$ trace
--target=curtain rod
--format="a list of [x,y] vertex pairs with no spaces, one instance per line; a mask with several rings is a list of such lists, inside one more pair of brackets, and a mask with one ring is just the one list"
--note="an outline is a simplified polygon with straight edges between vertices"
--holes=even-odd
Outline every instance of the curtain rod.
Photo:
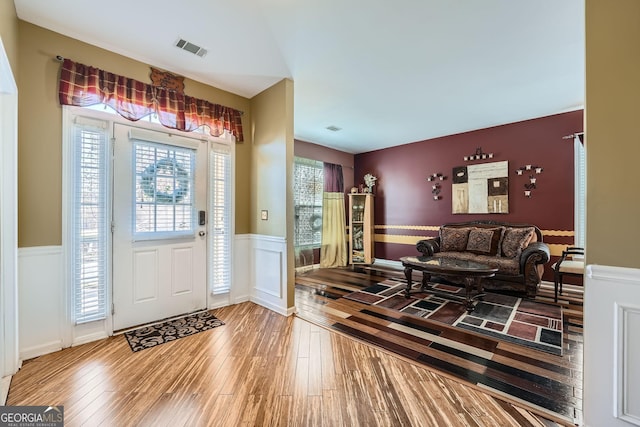
[[562,137],[562,139],[572,139],[576,137],[577,136],[584,135],[584,132],[578,132],[568,135]]

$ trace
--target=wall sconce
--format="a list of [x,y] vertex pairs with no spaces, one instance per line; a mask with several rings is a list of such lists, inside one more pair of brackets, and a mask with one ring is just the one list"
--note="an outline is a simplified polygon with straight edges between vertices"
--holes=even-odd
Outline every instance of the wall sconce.
[[433,199],[436,200],[440,200],[441,198],[441,196],[439,196],[440,191],[441,193],[441,188],[439,183],[435,183],[437,184],[432,185],[432,191]]
[[446,176],[445,176],[440,173],[435,173],[427,177],[428,182],[429,181],[433,181],[437,179],[442,180],[446,179]]
[[543,168],[539,166],[530,165],[526,165],[524,166],[519,168],[514,172],[518,175],[523,175],[524,170],[525,171],[533,171],[537,174],[538,174],[542,173],[543,169]]
[[481,147],[477,147],[475,153],[469,156],[465,156],[463,157],[464,161],[482,160],[487,159],[491,159],[495,156],[494,155],[493,153],[485,153],[483,152]]
[[426,178],[429,182],[436,181],[432,186],[432,191],[433,199],[436,200],[441,200],[441,196],[439,195],[441,191],[441,184],[437,181],[442,181],[446,179],[446,175],[445,177],[442,173],[434,173],[430,175]]
[[525,189],[524,192],[525,197],[530,198],[532,195],[532,190],[536,189],[537,177],[533,174],[539,174],[543,171],[542,167],[529,164],[519,168],[514,172],[518,175],[523,175],[526,170],[529,174],[529,182],[524,184]]

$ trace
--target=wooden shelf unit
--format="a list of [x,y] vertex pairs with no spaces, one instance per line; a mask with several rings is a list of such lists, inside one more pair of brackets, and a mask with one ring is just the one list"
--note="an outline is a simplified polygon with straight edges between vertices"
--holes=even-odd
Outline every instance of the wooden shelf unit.
[[373,264],[375,260],[374,255],[374,196],[370,193],[351,193],[349,196],[349,264]]

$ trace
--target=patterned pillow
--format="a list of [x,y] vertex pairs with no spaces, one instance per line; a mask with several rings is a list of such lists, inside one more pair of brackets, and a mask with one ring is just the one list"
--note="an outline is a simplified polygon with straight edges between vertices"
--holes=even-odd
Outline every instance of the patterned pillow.
[[519,228],[509,227],[505,231],[502,243],[502,255],[509,258],[519,257],[523,249],[530,243],[535,231],[534,227]]
[[470,230],[466,251],[482,255],[497,255],[499,246],[505,227],[500,227],[498,228],[474,228]]
[[466,250],[469,233],[471,229],[467,228],[441,227],[440,232],[440,242],[441,252],[445,252],[454,251],[461,252]]

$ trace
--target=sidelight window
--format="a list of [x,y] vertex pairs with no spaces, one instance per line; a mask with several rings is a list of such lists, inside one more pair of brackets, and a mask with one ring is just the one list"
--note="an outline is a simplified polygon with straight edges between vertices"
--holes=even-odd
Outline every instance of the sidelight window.
[[73,176],[71,205],[72,263],[71,270],[73,293],[74,323],[79,324],[106,318],[107,258],[108,244],[106,182],[107,172],[106,153],[108,134],[106,122],[76,116],[72,128],[72,170]]

